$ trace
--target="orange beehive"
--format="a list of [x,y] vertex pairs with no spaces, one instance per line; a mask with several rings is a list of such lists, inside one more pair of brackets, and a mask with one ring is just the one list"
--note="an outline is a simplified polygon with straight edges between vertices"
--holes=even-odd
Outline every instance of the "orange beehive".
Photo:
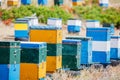
[[72,2],[73,6],[80,6],[84,3],[83,2],[79,2],[81,1],[77,2]]
[[8,0],[7,3],[8,6],[17,6],[18,4],[18,0]]

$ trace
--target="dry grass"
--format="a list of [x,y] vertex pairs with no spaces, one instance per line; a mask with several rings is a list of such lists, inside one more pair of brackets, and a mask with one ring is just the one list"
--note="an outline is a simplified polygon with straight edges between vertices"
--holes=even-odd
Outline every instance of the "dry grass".
[[[77,75],[73,75],[73,72],[67,72],[63,71],[59,72],[53,74],[53,80],[120,80],[120,65],[115,67],[109,66],[105,69],[101,67],[102,68],[97,69],[93,67],[91,67],[88,69],[81,70],[79,73],[76,73],[79,75],[75,76]],[[50,77],[47,77],[47,80],[51,80]]]

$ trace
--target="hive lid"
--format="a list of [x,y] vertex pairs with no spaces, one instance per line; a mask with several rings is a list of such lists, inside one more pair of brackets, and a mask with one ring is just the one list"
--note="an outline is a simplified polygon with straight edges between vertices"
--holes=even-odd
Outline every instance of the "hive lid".
[[46,46],[46,43],[44,42],[21,42],[21,48],[38,48]]
[[58,30],[63,28],[54,26],[47,25],[49,26],[45,26],[41,25],[43,26],[39,25],[37,26],[31,26],[30,29],[34,29],[43,30],[55,30],[59,29]]
[[120,38],[120,36],[111,36],[111,38]]
[[86,22],[101,22],[98,20],[86,20]]
[[81,40],[75,40],[67,39],[63,39],[62,42],[64,44],[81,44]]
[[63,20],[60,18],[47,18],[50,20]]
[[92,40],[92,37],[88,37],[78,36],[67,36],[66,39],[71,39],[84,40]]

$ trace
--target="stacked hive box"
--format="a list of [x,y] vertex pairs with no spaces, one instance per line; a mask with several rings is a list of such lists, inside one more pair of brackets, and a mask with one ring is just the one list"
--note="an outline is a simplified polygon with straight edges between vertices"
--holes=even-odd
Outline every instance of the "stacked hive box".
[[82,37],[76,36],[74,37],[66,37],[66,39],[72,39],[77,40],[81,40],[81,53],[80,60],[80,64],[85,65],[93,64],[92,63],[92,38],[88,37]]
[[99,5],[102,7],[108,7],[109,5],[109,0],[99,0]]
[[[48,25],[57,27],[58,28],[62,28],[62,19],[56,18],[48,18],[47,23]],[[62,41],[62,40],[61,39],[61,41]]]
[[81,49],[81,41],[79,40],[71,40],[65,39],[67,40],[63,40],[62,43],[63,48],[62,51],[62,67],[65,68],[70,68],[71,70],[75,70],[80,69],[80,63]]
[[10,6],[17,6],[18,4],[18,0],[7,0],[7,5]]
[[57,5],[62,5],[63,4],[63,0],[54,0],[54,4]]
[[111,45],[110,58],[113,59],[120,59],[120,36],[111,36]]
[[42,42],[41,43],[35,42],[21,42],[21,57],[20,72],[20,80],[25,80],[29,79],[30,80],[42,80],[46,75],[46,56],[47,52],[45,51],[47,51],[47,47],[46,43]]
[[20,18],[22,19],[17,19],[14,26],[15,30],[15,40],[18,41],[28,41],[29,39],[29,19],[28,19]]
[[31,0],[21,0],[21,3],[25,5],[27,5],[31,4]]
[[14,26],[15,28],[15,40],[18,41],[29,41],[29,32],[30,26],[37,25],[38,25],[38,18],[36,17],[24,17],[26,18],[21,18],[17,19]]
[[28,19],[29,21],[29,26],[33,26],[38,25],[38,18],[36,17],[26,17],[23,19]]
[[61,45],[62,39],[62,32],[61,28],[56,27],[52,26],[41,26],[35,27],[34,25],[33,29],[31,26],[30,35],[30,41],[45,42],[47,42],[47,51],[48,49],[47,54],[47,72],[53,72],[57,69],[60,69],[61,67],[61,65],[62,61],[61,63],[62,59],[62,43]]
[[70,21],[69,19],[67,23],[68,27],[68,32],[74,32],[72,33],[76,32],[80,32],[81,22],[80,20],[76,19],[70,19]]
[[0,42],[0,80],[19,80],[20,76],[20,42]]
[[47,5],[48,4],[48,0],[38,0],[38,4],[41,5]]
[[73,6],[77,6],[82,5],[83,1],[84,0],[72,0],[72,2]]
[[87,28],[87,34],[86,32],[87,37],[92,37],[93,38],[92,45],[93,45],[92,48],[92,61],[97,63],[106,64],[110,62],[110,29],[108,28]]
[[97,20],[87,20],[86,23],[86,27],[90,28],[88,27],[95,27],[93,28],[100,27],[100,22]]

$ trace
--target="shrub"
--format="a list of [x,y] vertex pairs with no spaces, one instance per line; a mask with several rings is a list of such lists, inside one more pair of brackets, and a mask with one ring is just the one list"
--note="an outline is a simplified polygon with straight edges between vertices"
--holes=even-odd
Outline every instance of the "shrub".
[[80,6],[74,7],[74,11],[75,11],[77,15],[78,13],[78,16],[83,18],[84,19],[88,19],[99,20],[102,24],[105,23],[111,23],[109,24],[114,23],[116,26],[118,22],[119,24],[120,20],[120,9],[116,9],[111,7],[106,9],[107,8],[103,8],[96,5],[91,6],[93,7],[85,6]]

